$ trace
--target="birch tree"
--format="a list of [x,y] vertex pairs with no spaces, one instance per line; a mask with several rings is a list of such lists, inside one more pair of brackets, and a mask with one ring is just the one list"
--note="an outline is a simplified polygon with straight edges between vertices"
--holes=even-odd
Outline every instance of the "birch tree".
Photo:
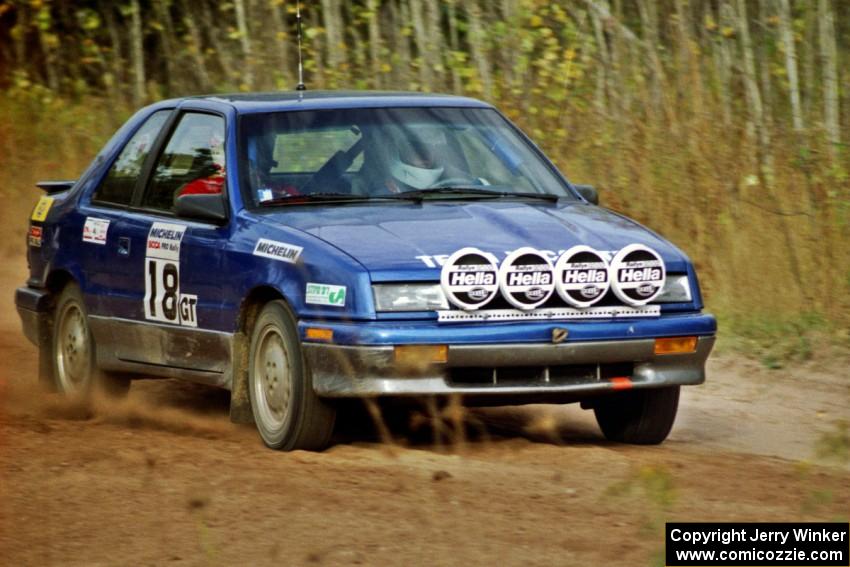
[[823,81],[824,127],[826,134],[826,140],[829,145],[830,156],[835,159],[840,138],[837,53],[832,5],[830,0],[819,0],[818,9],[818,23]]
[[792,26],[790,0],[777,0],[778,7],[779,27],[785,62],[785,67],[789,85],[789,96],[794,130],[799,132],[805,128],[802,109],[799,84],[797,54]]
[[132,62],[134,80],[133,99],[134,104],[139,107],[146,97],[146,84],[144,58],[143,33],[141,19],[141,11],[139,0],[131,0],[130,5],[131,56]]

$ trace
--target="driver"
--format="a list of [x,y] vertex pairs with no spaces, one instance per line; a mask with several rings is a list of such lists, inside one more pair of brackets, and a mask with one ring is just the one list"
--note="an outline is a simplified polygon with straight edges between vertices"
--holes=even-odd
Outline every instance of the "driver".
[[411,190],[419,190],[431,187],[443,174],[444,168],[438,165],[433,148],[428,144],[418,141],[411,141],[400,146],[396,156],[390,159],[389,168],[389,175],[385,182],[385,190],[390,193],[399,193]]

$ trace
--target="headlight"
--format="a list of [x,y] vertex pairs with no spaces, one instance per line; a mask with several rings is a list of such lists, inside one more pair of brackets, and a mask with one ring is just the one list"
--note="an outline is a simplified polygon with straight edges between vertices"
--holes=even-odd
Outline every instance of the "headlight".
[[411,284],[376,284],[372,286],[377,312],[397,312],[443,310],[448,309],[448,304],[445,296],[439,284],[428,284],[415,283]]
[[661,293],[652,303],[679,303],[690,302],[692,299],[688,276],[686,275],[668,275],[665,285]]

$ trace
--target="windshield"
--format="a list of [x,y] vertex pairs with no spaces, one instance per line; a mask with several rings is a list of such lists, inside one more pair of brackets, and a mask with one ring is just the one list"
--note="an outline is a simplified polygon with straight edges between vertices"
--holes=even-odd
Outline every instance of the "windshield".
[[471,197],[484,191],[511,195],[534,194],[571,198],[572,194],[558,174],[500,114],[492,109],[431,107],[322,110],[243,115],[240,125],[241,175],[254,205],[277,203],[300,195],[299,203],[311,196],[336,196],[374,198],[415,193],[443,194],[468,190]]

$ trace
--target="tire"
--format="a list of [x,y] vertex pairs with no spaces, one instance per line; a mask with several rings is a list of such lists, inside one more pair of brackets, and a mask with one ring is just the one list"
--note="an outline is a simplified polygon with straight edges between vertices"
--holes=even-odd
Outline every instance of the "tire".
[[96,346],[88,325],[88,318],[80,289],[75,283],[68,283],[59,296],[54,314],[51,348],[52,372],[55,389],[62,394],[73,396],[87,396],[96,390],[114,397],[125,396],[130,386],[130,380],[125,376],[99,370],[96,365]]
[[676,417],[680,390],[679,386],[638,390],[614,394],[598,399],[593,407],[598,424],[607,440],[624,443],[649,445],[659,444],[665,440],[671,430]]
[[284,302],[277,300],[269,303],[260,311],[251,334],[248,362],[248,390],[255,423],[261,438],[268,447],[279,450],[320,450],[326,447],[331,437],[335,420],[335,409],[320,399],[313,390],[311,376],[302,353],[294,317]]

